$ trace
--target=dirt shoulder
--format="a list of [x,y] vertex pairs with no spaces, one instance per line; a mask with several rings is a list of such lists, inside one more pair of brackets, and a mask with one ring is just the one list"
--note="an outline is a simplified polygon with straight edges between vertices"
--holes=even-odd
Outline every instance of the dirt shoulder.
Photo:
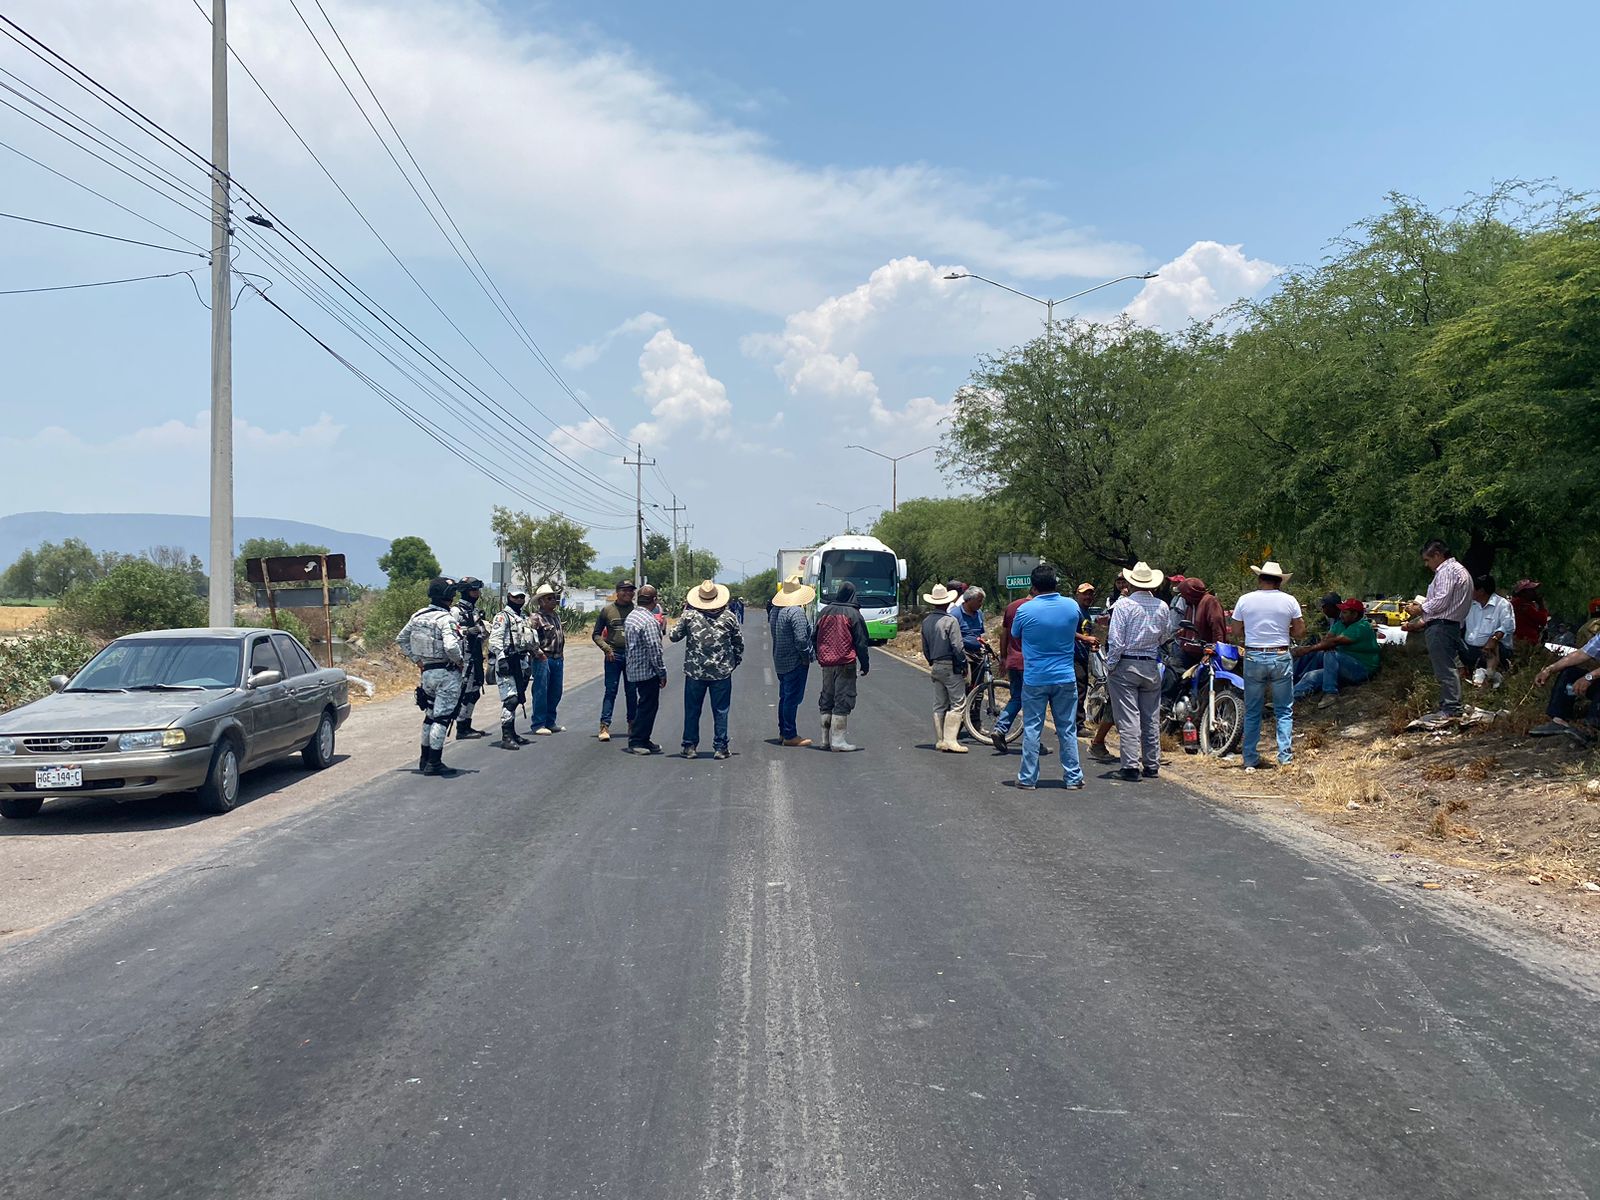
[[[93,796],[48,802],[38,818],[0,823],[0,924],[0,945],[76,914],[147,879],[191,863],[251,831],[272,825],[343,795],[385,774],[415,770],[420,718],[411,697],[416,671],[407,664],[408,673],[381,674],[381,690],[373,700],[355,699],[351,716],[338,733],[336,761],[324,771],[306,772],[297,755],[247,773],[241,784],[241,803],[229,814],[201,816],[188,794],[124,802]],[[601,675],[602,657],[592,646],[570,646],[565,686],[568,691]],[[498,707],[492,690],[480,705],[479,727],[496,724]],[[350,665],[352,675],[372,670],[371,659]]]
[[[1419,647],[1385,647],[1383,668],[1373,683],[1348,690],[1331,709],[1316,709],[1312,700],[1296,706],[1294,766],[1244,775],[1238,755],[1223,760],[1184,755],[1176,742],[1165,740],[1167,775],[1216,802],[1278,823],[1287,822],[1328,834],[1370,862],[1374,879],[1443,892],[1502,910],[1567,943],[1600,950],[1600,756],[1568,738],[1532,739],[1527,730],[1542,721],[1545,692],[1532,686],[1534,675],[1547,656],[1523,665],[1497,690],[1466,689],[1468,703],[1495,715],[1479,724],[1435,732],[1407,729],[1413,718],[1434,707],[1438,692]],[[884,649],[924,667],[916,633],[903,633]]]

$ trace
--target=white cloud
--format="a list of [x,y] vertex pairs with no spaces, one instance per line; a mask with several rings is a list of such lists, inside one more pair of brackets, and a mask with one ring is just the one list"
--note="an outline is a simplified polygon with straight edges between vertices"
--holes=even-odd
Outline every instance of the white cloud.
[[578,347],[563,357],[563,365],[576,370],[592,365],[604,354],[617,339],[660,329],[667,325],[666,318],[648,310],[627,319],[611,329],[595,341]]
[[[598,288],[619,280],[782,314],[825,290],[865,258],[878,261],[902,248],[973,261],[1018,277],[1101,276],[1131,269],[1136,251],[1053,216],[1019,212],[1015,180],[977,179],[933,165],[888,163],[852,169],[806,165],[783,158],[758,134],[712,112],[625,50],[594,47],[540,31],[485,0],[345,0],[336,13],[344,39],[470,237],[551,282]],[[9,13],[198,147],[207,145],[207,26],[189,4],[106,0],[87,5],[18,0]],[[274,96],[394,243],[451,262],[440,238],[394,177],[394,170],[287,5],[239,5],[229,33]],[[234,162],[242,184],[253,187],[315,243],[340,247],[340,258],[378,253],[246,78],[238,78],[233,95]]]
[[1254,295],[1282,271],[1280,266],[1244,255],[1241,244],[1226,245],[1213,241],[1197,241],[1176,258],[1157,269],[1159,278],[1148,281],[1124,311],[1139,323],[1173,331],[1194,320],[1208,320],[1239,298]]
[[678,428],[693,427],[712,436],[725,435],[732,410],[725,386],[708,372],[704,359],[668,329],[655,333],[646,344],[639,360],[641,379],[638,391],[649,403],[653,419],[635,426],[629,436],[633,440],[657,446]]

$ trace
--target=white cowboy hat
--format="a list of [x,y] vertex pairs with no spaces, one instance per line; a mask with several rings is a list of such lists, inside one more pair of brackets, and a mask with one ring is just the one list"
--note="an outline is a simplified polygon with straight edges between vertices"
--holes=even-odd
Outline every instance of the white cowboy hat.
[[1121,573],[1122,578],[1136,589],[1147,590],[1159,587],[1165,578],[1163,573],[1152,568],[1145,561],[1139,561],[1133,568],[1124,569]]
[[685,600],[686,604],[699,610],[712,611],[726,607],[730,597],[730,588],[706,579],[696,588],[690,591]]
[[938,607],[946,607],[960,598],[960,594],[950,590],[943,584],[937,584],[931,593],[925,595],[921,598],[928,604]]
[[775,607],[803,606],[809,604],[815,597],[815,588],[801,582],[800,574],[796,573],[782,582],[778,591],[774,596],[772,602]]
[[547,582],[539,587],[535,594],[535,599],[549,595],[560,596],[560,589]]
[[1292,573],[1286,572],[1278,562],[1270,560],[1258,566],[1249,566],[1250,573],[1258,576],[1263,575],[1274,577],[1286,582],[1292,577]]

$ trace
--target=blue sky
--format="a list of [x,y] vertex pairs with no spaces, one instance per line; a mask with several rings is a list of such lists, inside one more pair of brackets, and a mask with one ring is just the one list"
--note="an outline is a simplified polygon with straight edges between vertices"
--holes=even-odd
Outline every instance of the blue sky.
[[[977,354],[1032,335],[1039,310],[982,284],[941,279],[954,266],[1058,296],[1133,270],[1161,269],[1161,281],[1107,288],[1078,311],[1173,325],[1269,287],[1275,268],[1316,260],[1329,239],[1399,189],[1445,205],[1498,179],[1552,177],[1577,190],[1596,186],[1590,51],[1600,27],[1594,6],[1390,5],[865,5],[755,6],[323,0],[396,122],[526,327],[590,410],[660,461],[646,501],[680,496],[699,542],[756,570],[776,548],[834,532],[831,504],[888,503],[887,469],[845,442],[901,451],[938,439],[939,419]],[[503,462],[498,481],[466,468],[413,429],[254,296],[235,312],[238,511],[431,540],[452,571],[487,571],[489,506],[561,506],[590,522],[607,561],[624,553],[633,488],[618,447],[540,368],[479,292],[403,184],[285,0],[234,0],[232,42],[381,232],[493,366],[462,341],[360,225],[240,73],[233,73],[234,175],[489,395],[508,423],[450,414],[339,328],[247,243],[237,264],[274,281],[273,298],[434,420],[446,436]],[[1,300],[4,308],[6,509],[204,512],[208,314],[183,279]],[[98,0],[94,5],[21,0],[7,13],[199,147],[207,145],[206,24],[187,1]],[[0,288],[39,286],[203,266],[201,260],[0,222]],[[165,243],[171,238],[2,151],[7,211]],[[203,245],[205,224],[0,108],[0,138]],[[111,128],[106,114],[7,42],[0,64]],[[928,455],[901,471],[901,496],[947,492]],[[535,472],[520,465],[546,435],[577,464]],[[181,178],[205,187],[199,172],[166,158]]]

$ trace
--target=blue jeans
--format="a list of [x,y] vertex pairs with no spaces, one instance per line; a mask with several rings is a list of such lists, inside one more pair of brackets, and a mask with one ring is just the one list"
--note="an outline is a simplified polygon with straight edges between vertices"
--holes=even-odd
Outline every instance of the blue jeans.
[[682,745],[686,747],[697,746],[699,742],[701,714],[705,697],[709,694],[714,728],[714,750],[726,750],[729,744],[728,722],[731,705],[732,678],[706,681],[685,675],[684,686],[684,729]]
[[609,726],[612,720],[619,685],[624,693],[627,718],[630,727],[635,719],[637,704],[637,685],[625,678],[625,658],[619,653],[614,660],[607,660],[604,665],[604,693],[599,723]]
[[1293,660],[1288,651],[1246,651],[1243,666],[1245,706],[1242,753],[1244,766],[1255,766],[1259,762],[1258,747],[1267,691],[1271,691],[1276,723],[1277,757],[1278,764],[1288,764],[1292,758],[1293,701]]
[[1330,650],[1304,656],[1301,661],[1316,659],[1300,676],[1294,687],[1294,698],[1299,698],[1318,690],[1326,694],[1337,694],[1341,684],[1355,685],[1370,679],[1370,673],[1366,667],[1347,653],[1337,650]]
[[1023,672],[1019,670],[1008,670],[1010,686],[1010,698],[1006,706],[996,719],[994,729],[1003,736],[1008,732],[1023,706]]
[[1042,730],[1047,706],[1056,727],[1059,743],[1064,782],[1070,785],[1082,783],[1084,779],[1079,760],[1076,725],[1077,686],[1074,681],[1060,684],[1022,685],[1021,690],[1024,726],[1022,760],[1017,783],[1031,786],[1037,784],[1039,773],[1039,755]]
[[531,720],[534,728],[554,728],[557,723],[557,710],[563,693],[564,673],[564,659],[554,658],[534,664],[533,691]]
[[549,667],[549,660],[530,659],[529,679],[530,683],[529,710],[531,726],[536,729],[544,726],[543,713],[543,697],[547,687]]
[[809,663],[803,662],[794,669],[778,676],[779,692],[777,715],[780,739],[791,740],[798,738],[797,716],[799,706],[802,702],[809,674]]

